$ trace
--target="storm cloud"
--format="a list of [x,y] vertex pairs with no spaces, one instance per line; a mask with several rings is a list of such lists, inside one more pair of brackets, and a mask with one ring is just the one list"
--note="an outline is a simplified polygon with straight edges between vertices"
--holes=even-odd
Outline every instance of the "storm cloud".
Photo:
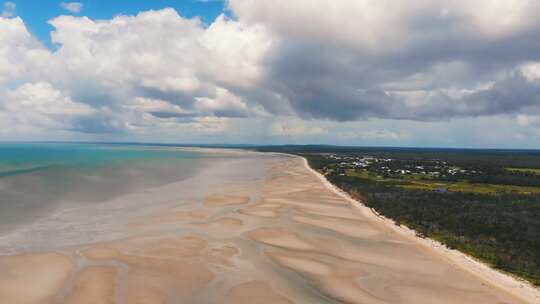
[[263,3],[256,1],[232,1],[231,6],[241,19],[256,24],[262,23],[279,37],[279,42],[269,55],[267,63],[268,77],[265,81],[268,89],[279,93],[300,117],[345,120],[377,118],[429,121],[465,117],[521,113],[539,110],[538,78],[525,76],[523,71],[540,60],[540,42],[537,38],[540,32],[540,5],[534,1],[475,1],[473,5],[466,1],[409,1],[405,2],[383,1],[352,1],[322,2],[314,7],[305,1]]

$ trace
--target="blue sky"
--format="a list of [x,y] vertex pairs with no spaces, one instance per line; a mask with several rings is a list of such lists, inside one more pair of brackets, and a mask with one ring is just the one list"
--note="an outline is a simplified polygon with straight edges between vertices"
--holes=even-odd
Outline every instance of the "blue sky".
[[297,0],[206,0],[91,0],[78,2],[43,0],[0,0],[0,140],[100,140],[193,143],[245,143],[249,144],[314,143],[350,145],[518,148],[540,148],[540,0],[465,0],[439,1],[351,0],[329,1]]
[[[171,7],[177,10],[182,16],[190,18],[198,16],[207,24],[211,23],[220,13],[226,13],[224,7],[224,2],[219,0],[209,0],[205,1],[197,0],[128,0],[100,0],[78,1],[76,2],[83,4],[81,12],[77,13],[70,12],[60,6],[63,1],[51,0],[22,0],[10,1],[0,0],[0,6],[3,7],[6,2],[11,2],[16,4],[16,14],[24,20],[30,32],[46,45],[50,47],[50,33],[54,28],[48,24],[48,21],[60,15],[66,14],[78,16],[87,16],[93,19],[109,19],[119,14],[128,15],[135,15],[142,11],[164,9],[162,8]],[[65,4],[73,1],[64,1]]]

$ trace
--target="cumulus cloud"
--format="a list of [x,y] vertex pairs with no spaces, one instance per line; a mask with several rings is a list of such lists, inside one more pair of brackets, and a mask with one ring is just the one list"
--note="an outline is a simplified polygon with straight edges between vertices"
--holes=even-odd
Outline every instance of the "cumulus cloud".
[[67,130],[76,128],[77,120],[91,115],[95,113],[94,109],[86,105],[75,102],[69,96],[55,88],[50,83],[42,82],[36,83],[28,83],[20,86],[15,89],[3,91],[0,95],[0,112],[5,116],[9,117],[9,122],[3,127],[9,129],[24,129]]
[[524,77],[518,67],[525,62],[538,62],[540,46],[534,37],[540,32],[540,4],[536,1],[434,1],[416,0],[401,4],[390,1],[347,0],[321,3],[313,5],[311,1],[274,1],[270,3],[251,0],[230,0],[230,6],[240,19],[249,24],[262,24],[279,38],[279,43],[272,51],[266,85],[294,108],[298,115],[307,118],[322,118],[349,120],[374,118],[409,119],[422,121],[521,112],[538,105],[537,84]]
[[[230,20],[222,16],[207,28],[197,18],[185,19],[171,8],[158,11],[148,11],[135,16],[117,16],[110,20],[92,20],[86,17],[61,16],[49,21],[55,30],[51,33],[52,40],[57,46],[57,50],[50,51],[43,47],[28,31],[20,18],[0,18],[0,83],[28,83],[18,88],[18,92],[32,89],[31,83],[46,81],[50,86],[94,111],[64,125],[65,130],[94,133],[143,133],[160,132],[164,129],[197,133],[209,133],[224,132],[228,122],[228,117],[244,117],[266,113],[257,103],[247,101],[234,91],[253,87],[262,79],[260,65],[271,39],[257,38],[266,34],[258,27],[247,27],[237,21]],[[15,115],[25,109],[8,108],[4,102],[4,115]],[[29,94],[26,98],[28,104],[43,101],[34,94]],[[250,45],[251,39],[258,40],[262,43]],[[56,115],[41,111],[43,117]],[[227,42],[238,40],[233,46]]]
[[29,33],[20,17],[8,18],[4,18],[0,17],[0,85],[8,81],[14,81],[25,80],[34,78],[44,70],[45,70],[50,59],[50,53]]
[[79,2],[61,2],[60,5],[62,8],[70,12],[75,13],[79,13],[81,12],[83,8],[83,4]]
[[[53,51],[44,47],[29,32],[22,19],[11,13],[0,16],[0,114],[3,120],[18,120],[29,126],[33,121],[19,112],[39,116],[35,128],[47,127],[78,132],[125,134],[225,134],[229,128],[257,120],[269,136],[284,137],[323,136],[367,140],[401,141],[413,138],[410,132],[383,127],[352,130],[326,129],[324,123],[383,120],[388,121],[420,122],[427,125],[454,120],[504,116],[521,128],[537,128],[536,117],[540,115],[540,41],[540,2],[533,0],[479,1],[451,1],[413,0],[407,2],[359,0],[321,1],[316,4],[309,0],[284,1],[230,0],[228,4],[232,18],[222,15],[206,26],[199,18],[185,18],[173,9],[146,11],[133,16],[119,15],[110,19],[96,20],[86,17],[60,16],[50,20]],[[12,100],[21,100],[24,90],[35,92],[37,86],[43,91],[58,92],[50,102],[64,105],[66,109],[87,109],[81,113],[56,113],[14,107]],[[22,98],[32,105],[45,104],[42,95],[30,93]],[[80,12],[83,6],[70,1],[61,5],[72,12]]]
[[[251,47],[239,39],[245,35],[252,37],[265,34],[256,30],[247,30],[240,23],[221,17],[209,27],[205,28],[198,19],[184,19],[171,9],[143,12],[136,16],[118,16],[110,20],[95,21],[84,17],[61,16],[49,22],[56,28],[52,35],[53,42],[60,46],[55,55],[59,60],[62,71],[59,75],[69,75],[69,78],[58,80],[65,83],[87,79],[103,91],[107,90],[117,92],[120,97],[110,97],[112,103],[116,103],[120,99],[125,99],[125,95],[165,100],[189,110],[238,114],[240,110],[245,111],[248,107],[237,97],[233,97],[235,88],[252,87],[260,80],[260,62],[266,49],[262,44]],[[84,89],[74,94],[86,95]],[[215,101],[210,106],[210,99]]]
[[239,97],[232,94],[228,91],[219,87],[216,91],[215,97],[210,98],[208,97],[199,97],[195,98],[195,109],[201,112],[206,113],[211,113],[218,116],[233,117],[241,117],[249,115],[249,110],[247,104]]

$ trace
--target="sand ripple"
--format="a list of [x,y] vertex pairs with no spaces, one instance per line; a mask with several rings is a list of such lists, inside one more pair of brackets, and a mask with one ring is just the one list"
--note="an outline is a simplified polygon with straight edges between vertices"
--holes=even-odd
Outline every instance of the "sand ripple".
[[301,303],[475,303],[540,303],[540,297],[523,299],[520,293],[494,286],[483,274],[471,273],[443,254],[400,233],[366,209],[354,207],[350,201],[328,187],[321,179],[306,168],[301,158],[259,154],[259,159],[267,168],[268,177],[259,181],[234,175],[234,181],[228,181],[230,189],[210,189],[202,200],[165,208],[156,214],[133,220],[129,226],[131,238],[61,249],[61,253],[50,252],[0,257],[0,304],[46,304],[50,303],[91,304],[242,303],[280,304]]

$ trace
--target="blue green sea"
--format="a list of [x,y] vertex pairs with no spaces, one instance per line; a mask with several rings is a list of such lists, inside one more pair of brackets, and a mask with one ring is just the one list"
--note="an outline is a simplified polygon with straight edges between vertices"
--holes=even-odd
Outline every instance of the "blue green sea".
[[[66,234],[66,238],[75,232],[66,233],[66,229],[74,231],[84,231],[89,234],[100,232],[98,227],[110,224],[126,214],[148,209],[157,204],[180,201],[186,197],[185,193],[192,192],[200,186],[199,192],[205,187],[204,183],[211,180],[213,175],[197,180],[192,178],[201,174],[205,170],[231,161],[230,157],[214,153],[208,153],[168,146],[117,144],[39,143],[0,143],[0,247],[19,246],[21,242],[34,244],[43,243],[57,235]],[[173,183],[177,184],[174,191],[157,190],[148,200],[144,198],[145,193]],[[133,198],[126,196],[135,194],[140,195]],[[81,234],[72,236],[81,238]],[[115,231],[109,227],[107,231]]]

